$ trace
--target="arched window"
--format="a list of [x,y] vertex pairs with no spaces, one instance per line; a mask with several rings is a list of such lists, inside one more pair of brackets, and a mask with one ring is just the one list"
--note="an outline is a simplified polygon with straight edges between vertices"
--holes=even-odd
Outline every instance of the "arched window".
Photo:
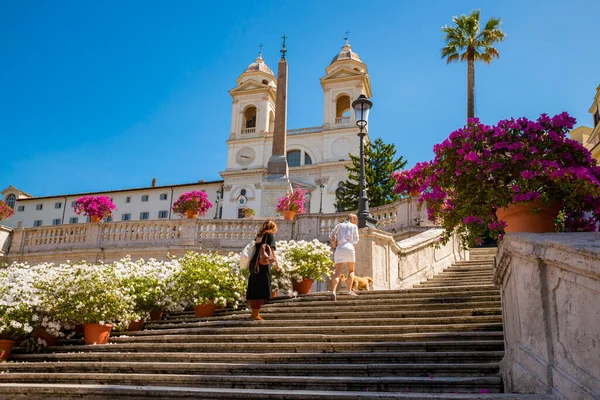
[[287,151],[287,157],[288,165],[289,167],[293,167],[300,166],[301,164],[301,152],[302,151],[298,150]]
[[257,111],[256,107],[252,106],[249,106],[244,112],[244,124],[243,128],[247,131],[251,129],[256,127],[256,111]]
[[350,97],[347,95],[341,95],[336,101],[336,116],[335,123],[350,122],[350,111],[351,107],[350,102]]
[[13,194],[11,194],[7,196],[6,201],[7,205],[13,209],[15,208],[16,198],[17,197]]
[[312,165],[312,160],[308,153],[305,153],[305,160],[304,165]]

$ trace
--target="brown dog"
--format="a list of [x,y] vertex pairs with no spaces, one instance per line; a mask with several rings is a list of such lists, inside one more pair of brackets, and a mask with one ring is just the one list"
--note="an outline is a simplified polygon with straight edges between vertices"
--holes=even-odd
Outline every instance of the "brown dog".
[[[355,288],[359,290],[370,290],[370,286],[371,288],[373,284],[373,279],[370,277],[362,277],[354,276],[353,281],[352,288],[349,290],[355,290]],[[346,278],[344,274],[340,274],[340,280],[345,282]]]

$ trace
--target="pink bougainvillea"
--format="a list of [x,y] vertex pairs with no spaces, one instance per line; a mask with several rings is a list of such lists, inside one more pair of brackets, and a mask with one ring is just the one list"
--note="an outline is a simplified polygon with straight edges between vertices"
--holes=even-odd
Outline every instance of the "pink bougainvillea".
[[305,205],[305,196],[306,192],[300,188],[296,188],[293,192],[289,192],[278,200],[278,203],[276,209],[279,212],[289,211],[293,211],[300,215],[305,213],[304,203]]
[[172,209],[176,213],[183,217],[187,211],[192,211],[202,216],[206,215],[207,211],[214,205],[208,200],[208,195],[203,191],[192,191],[183,193],[173,205]]
[[453,132],[440,144],[434,146],[434,161],[419,163],[411,170],[395,172],[392,176],[398,181],[394,191],[399,194],[407,194],[414,189],[423,192],[419,202],[426,205],[429,219],[445,227],[444,244],[456,230],[462,239],[471,246],[481,242],[482,236],[487,230],[493,237],[502,237],[506,223],[497,219],[495,211],[511,204],[539,200],[546,204],[558,204],[563,211],[557,229],[568,231],[584,231],[597,230],[600,225],[600,168],[587,149],[567,136],[576,120],[564,112],[553,117],[543,114],[535,121],[524,118],[504,120],[493,126],[484,125],[477,119],[469,119],[466,126]]
[[90,217],[95,216],[102,219],[107,218],[112,215],[112,211],[117,209],[116,207],[110,198],[106,196],[83,196],[77,200],[74,209],[77,215],[83,214]]
[[2,201],[0,201],[0,221],[4,219],[8,219],[9,218],[14,214],[14,210],[6,203]]

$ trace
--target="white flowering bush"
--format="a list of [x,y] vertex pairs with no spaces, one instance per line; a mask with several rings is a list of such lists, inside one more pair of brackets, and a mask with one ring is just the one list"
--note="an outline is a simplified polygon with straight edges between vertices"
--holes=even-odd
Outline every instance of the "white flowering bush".
[[133,262],[129,256],[127,257],[113,263],[112,267],[120,273],[123,277],[123,284],[130,288],[135,301],[135,312],[141,316],[147,319],[147,314],[152,311],[164,312],[165,311],[181,311],[181,307],[174,298],[175,291],[174,284],[175,286],[174,277],[180,266],[178,259],[172,259],[168,261],[160,261],[153,259],[146,260],[142,259]]
[[310,279],[323,281],[332,275],[334,263],[331,259],[331,250],[330,246],[315,239],[311,241],[278,241],[276,245],[279,265],[282,270],[282,274],[276,278],[276,284],[283,286],[283,290],[287,289],[288,280],[299,282],[305,278]]
[[122,268],[115,264],[91,264],[83,262],[75,264],[61,264],[59,271],[40,284],[43,300],[48,313],[61,322],[71,324],[94,323],[120,325],[126,325],[133,320],[137,320],[141,317],[136,311],[136,304],[132,288],[125,283],[127,277]]
[[175,299],[182,305],[186,307],[203,304],[207,304],[214,299],[215,305],[224,306],[229,305],[237,306],[245,290],[245,279],[239,271],[239,266],[233,266],[234,262],[239,265],[239,259],[232,255],[222,256],[216,253],[210,254],[201,254],[193,252],[189,252],[179,260],[180,266],[174,277]]
[[33,332],[34,328],[39,322],[39,317],[36,313],[36,309],[40,303],[40,296],[34,285],[36,277],[35,271],[25,264],[22,264],[17,267],[0,270],[0,339],[19,341]]

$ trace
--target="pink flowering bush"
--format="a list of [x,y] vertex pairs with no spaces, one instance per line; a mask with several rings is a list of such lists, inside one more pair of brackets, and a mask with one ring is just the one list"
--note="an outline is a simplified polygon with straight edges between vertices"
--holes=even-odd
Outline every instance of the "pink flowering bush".
[[0,221],[4,219],[8,219],[10,217],[14,214],[14,210],[6,203],[2,201],[0,201]]
[[300,215],[305,213],[304,203],[305,205],[305,196],[306,192],[300,188],[296,188],[293,192],[289,192],[278,200],[278,203],[276,209],[279,213],[286,211],[293,211]]
[[496,217],[496,210],[514,204],[536,201],[560,208],[562,229],[566,231],[588,231],[597,230],[600,222],[600,168],[589,152],[579,143],[566,137],[576,120],[564,112],[552,117],[542,114],[535,122],[525,118],[504,120],[493,126],[484,125],[477,119],[470,119],[465,127],[452,132],[444,142],[434,146],[435,159],[430,162],[417,164],[413,169],[393,174],[398,183],[393,191],[403,195],[414,189],[424,192],[419,201],[427,206],[429,219],[445,228],[441,243],[446,243],[456,230],[464,245],[481,244],[483,235],[487,232],[494,238],[502,238],[506,223]]
[[173,205],[172,210],[176,213],[178,213],[181,217],[185,216],[187,211],[189,210],[199,214],[200,216],[204,216],[207,212],[213,205],[208,199],[208,195],[203,191],[192,191],[183,193]]
[[112,211],[117,209],[116,207],[110,198],[106,196],[83,196],[77,200],[74,209],[77,215],[83,214],[90,217],[95,216],[101,219],[107,218],[112,215]]

